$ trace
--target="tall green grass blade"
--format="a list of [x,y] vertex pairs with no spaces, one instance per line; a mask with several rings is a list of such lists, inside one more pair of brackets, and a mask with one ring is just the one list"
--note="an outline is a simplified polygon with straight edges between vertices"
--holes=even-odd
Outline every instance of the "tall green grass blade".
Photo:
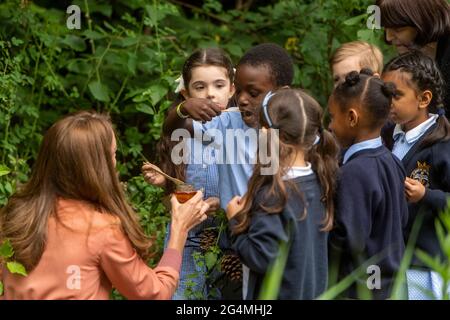
[[377,254],[366,261],[351,273],[335,285],[331,287],[325,292],[316,299],[319,300],[330,300],[335,299],[342,293],[346,290],[360,277],[365,274],[368,267],[378,262],[381,258],[381,254]]
[[420,228],[422,224],[424,216],[423,214],[418,214],[414,222],[403,258],[396,276],[390,298],[393,300],[402,300],[407,299],[405,290],[406,284],[406,273],[411,263],[413,257],[415,245],[416,243]]
[[259,297],[259,299],[264,300],[274,300],[278,298],[279,293],[284,271],[289,253],[290,246],[290,242],[284,242],[284,241],[280,243],[278,255],[274,262],[269,269],[264,278]]

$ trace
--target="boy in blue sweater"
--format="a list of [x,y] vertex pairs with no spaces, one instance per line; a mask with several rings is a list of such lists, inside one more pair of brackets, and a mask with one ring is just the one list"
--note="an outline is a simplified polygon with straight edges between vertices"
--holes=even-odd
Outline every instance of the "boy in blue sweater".
[[369,294],[375,299],[388,299],[395,272],[399,269],[405,246],[403,235],[403,230],[406,226],[408,214],[407,202],[404,193],[405,172],[402,165],[382,143],[380,135],[381,129],[389,114],[392,98],[395,93],[395,86],[391,83],[385,83],[366,68],[359,73],[355,71],[348,74],[343,82],[336,87],[329,101],[329,108],[331,119],[330,128],[343,148],[348,148],[344,155],[337,189],[335,229],[330,233],[330,246],[334,256],[339,252],[340,260],[339,276],[345,277],[371,258],[375,259],[374,265],[378,267],[380,280],[376,279],[368,289],[368,276],[364,267],[363,275],[358,277],[356,285],[352,286],[346,295],[350,298],[360,298],[361,291],[357,293],[356,289],[370,290]]

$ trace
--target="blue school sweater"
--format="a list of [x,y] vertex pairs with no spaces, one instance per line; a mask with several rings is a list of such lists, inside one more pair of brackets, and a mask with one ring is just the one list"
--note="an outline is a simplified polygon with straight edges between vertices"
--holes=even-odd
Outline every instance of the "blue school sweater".
[[[330,264],[339,264],[339,274],[341,279],[349,274],[370,258],[377,255],[381,258],[372,264],[380,267],[381,279],[381,288],[370,290],[373,299],[385,299],[389,297],[394,275],[399,268],[403,255],[405,247],[403,231],[407,224],[408,210],[404,192],[405,173],[401,163],[386,147],[382,146],[377,148],[361,150],[352,155],[346,164],[341,167],[336,198],[336,208],[335,227],[330,234],[330,249],[333,253],[332,258],[339,257],[340,261],[333,259]],[[372,273],[368,274],[363,269],[363,274],[359,278],[358,282],[367,290],[366,281]],[[350,298],[358,298],[355,284],[344,295]]]
[[[267,205],[271,203],[270,199],[265,199],[268,191],[265,187],[257,194],[250,225],[248,232],[232,237],[233,247],[242,261],[250,270],[246,299],[258,299],[261,287],[265,275],[271,264],[277,256],[281,241],[291,241],[289,253],[278,297],[280,299],[314,299],[326,290],[327,285],[328,265],[327,248],[328,232],[320,231],[325,213],[325,207],[321,201],[322,191],[315,173],[309,175],[298,177],[292,180],[303,195],[303,198],[293,189],[288,189],[288,200],[282,212],[273,214],[268,214],[261,208],[261,204]],[[301,220],[305,205],[302,199],[306,200],[307,216]],[[230,222],[231,229],[236,222],[233,218]]]
[[[424,148],[420,147],[422,142],[436,127],[436,123],[423,134],[423,135],[408,152],[402,160],[408,177],[421,181],[427,188],[424,198],[417,203],[408,203],[409,217],[406,236],[408,238],[413,224],[419,214],[423,214],[423,220],[416,244],[417,248],[422,250],[432,256],[445,257],[442,251],[436,234],[435,225],[435,220],[441,211],[445,209],[447,204],[447,200],[450,196],[450,140],[436,143],[431,146]],[[385,131],[387,136],[386,142],[388,147],[392,148],[392,133],[395,126],[391,124]],[[412,261],[411,266],[418,268],[430,269],[415,256]]]

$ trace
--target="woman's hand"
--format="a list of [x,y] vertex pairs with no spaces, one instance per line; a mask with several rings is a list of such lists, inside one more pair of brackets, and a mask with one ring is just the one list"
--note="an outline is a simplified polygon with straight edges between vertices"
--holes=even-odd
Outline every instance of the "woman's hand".
[[405,181],[405,191],[407,199],[410,203],[416,203],[420,201],[424,197],[426,190],[425,186],[419,181],[411,178],[407,177]]
[[148,183],[158,187],[164,187],[166,184],[166,178],[162,175],[152,169],[151,165],[147,164],[144,164],[141,169],[145,181]]
[[199,98],[188,98],[183,104],[180,111],[184,114],[189,116],[193,119],[199,121],[210,121],[214,117],[220,115],[221,111],[227,107],[225,106],[221,106],[218,104],[213,102],[209,99]]
[[240,196],[236,196],[228,203],[227,207],[226,212],[228,220],[230,220],[239,212],[243,209],[244,205],[244,203],[243,198],[239,197]]
[[207,212],[206,212],[209,216],[213,215],[216,211],[220,209],[220,199],[216,197],[211,197],[205,200],[205,201],[208,205],[209,203],[209,208]]
[[175,195],[172,195],[171,200],[171,225],[170,236],[167,247],[175,249],[182,253],[185,243],[187,239],[188,231],[203,221],[207,219],[206,213],[210,206],[203,200],[203,193],[199,190],[195,196],[188,201],[182,204],[179,203]]
[[179,203],[175,195],[172,195],[171,200],[171,206],[172,208],[171,213],[172,219],[171,224],[173,229],[174,227],[179,232],[187,232],[195,226],[202,222],[207,218],[206,213],[209,208],[209,204],[202,200],[203,198],[203,193],[199,190],[190,200],[182,204]]

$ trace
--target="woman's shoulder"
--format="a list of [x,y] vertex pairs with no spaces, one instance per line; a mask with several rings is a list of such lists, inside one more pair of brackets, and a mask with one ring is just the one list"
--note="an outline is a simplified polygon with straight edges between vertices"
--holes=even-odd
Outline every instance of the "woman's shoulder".
[[57,206],[56,213],[58,222],[60,222],[71,229],[79,231],[83,231],[87,230],[96,232],[103,231],[110,229],[120,229],[121,224],[120,219],[116,216],[103,210],[88,202],[84,201],[60,198],[57,202]]

